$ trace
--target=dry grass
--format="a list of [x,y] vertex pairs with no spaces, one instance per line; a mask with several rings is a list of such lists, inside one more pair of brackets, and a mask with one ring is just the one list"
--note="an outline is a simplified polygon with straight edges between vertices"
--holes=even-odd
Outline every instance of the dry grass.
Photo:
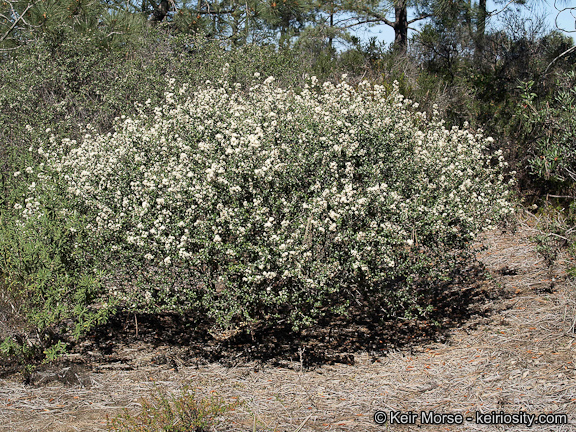
[[[568,414],[569,424],[553,426],[513,426],[514,431],[576,431],[576,341],[574,331],[576,316],[576,282],[567,280],[563,269],[569,257],[561,256],[555,268],[549,269],[528,238],[535,233],[529,218],[521,223],[516,233],[493,231],[479,239],[488,248],[477,256],[492,276],[482,288],[494,292],[495,297],[478,306],[478,313],[459,326],[449,329],[441,340],[390,349],[386,352],[353,352],[354,365],[336,363],[306,368],[306,350],[301,350],[281,367],[265,362],[238,362],[232,367],[217,362],[189,364],[176,357],[162,365],[152,364],[161,352],[168,355],[171,348],[142,343],[117,348],[115,354],[122,362],[106,362],[103,354],[100,362],[45,372],[36,377],[36,385],[24,386],[16,375],[0,381],[0,431],[97,431],[106,429],[106,417],[126,408],[137,410],[140,398],[149,395],[154,383],[170,391],[176,391],[188,382],[196,389],[199,397],[217,393],[228,402],[243,401],[216,430],[221,431],[251,431],[255,420],[258,430],[275,431],[325,431],[442,430],[490,431],[509,430],[505,425],[480,425],[466,420],[463,425],[441,426],[379,426],[374,423],[373,416],[376,410],[429,411],[466,414],[491,411]],[[75,353],[70,360],[83,356]]]

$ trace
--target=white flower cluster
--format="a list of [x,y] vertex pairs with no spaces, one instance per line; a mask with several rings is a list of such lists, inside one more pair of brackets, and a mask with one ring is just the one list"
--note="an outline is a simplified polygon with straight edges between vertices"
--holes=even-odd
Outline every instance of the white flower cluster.
[[[136,118],[119,118],[115,134],[94,135],[89,127],[82,143],[53,140],[38,151],[46,157],[46,166],[59,174],[69,198],[70,211],[80,211],[86,215],[87,227],[103,245],[113,241],[116,251],[140,256],[147,265],[193,269],[207,282],[189,289],[210,291],[208,298],[228,299],[217,303],[231,306],[247,298],[255,305],[307,303],[316,308],[342,285],[359,281],[376,284],[412,270],[403,264],[407,248],[450,244],[458,248],[484,228],[489,228],[502,216],[512,211],[507,188],[503,183],[501,155],[486,155],[487,138],[456,128],[447,130],[440,121],[413,111],[413,104],[394,90],[364,82],[355,89],[345,82],[335,85],[313,79],[300,93],[276,87],[270,77],[243,93],[225,82],[193,92],[187,89],[166,94],[165,105],[154,108],[143,107]],[[23,217],[31,217],[42,201],[34,197],[35,183],[31,183]],[[227,289],[216,291],[210,279],[218,276]]]

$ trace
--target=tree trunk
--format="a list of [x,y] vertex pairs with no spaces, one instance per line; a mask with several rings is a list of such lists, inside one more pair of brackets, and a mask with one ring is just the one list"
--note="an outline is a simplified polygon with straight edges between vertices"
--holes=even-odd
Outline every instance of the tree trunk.
[[330,50],[332,50],[333,42],[332,34],[332,30],[334,26],[334,22],[333,18],[334,16],[334,12],[333,7],[330,12],[330,22],[329,20],[330,28],[330,34],[328,43]]
[[407,49],[408,41],[408,25],[407,4],[406,0],[398,0],[395,5],[395,21],[393,26],[395,34],[394,47],[397,51],[401,53],[405,53]]
[[478,9],[478,13],[476,33],[476,37],[475,46],[476,54],[479,55],[483,52],[484,48],[485,31],[486,27],[487,13],[487,0],[479,0]]

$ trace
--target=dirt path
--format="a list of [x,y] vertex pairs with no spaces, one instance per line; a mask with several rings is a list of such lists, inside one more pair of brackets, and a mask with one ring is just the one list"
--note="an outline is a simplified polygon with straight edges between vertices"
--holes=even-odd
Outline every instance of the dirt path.
[[[41,372],[34,378],[35,385],[23,385],[18,375],[0,381],[0,431],[106,431],[106,415],[114,415],[122,408],[136,409],[141,397],[148,396],[155,385],[174,392],[186,383],[197,389],[199,395],[219,394],[227,401],[242,400],[244,404],[232,412],[216,430],[250,431],[255,418],[258,430],[295,432],[300,425],[302,431],[452,430],[576,431],[576,342],[574,328],[576,313],[576,283],[565,279],[560,262],[551,273],[528,239],[535,232],[526,224],[515,233],[490,232],[480,240],[489,248],[477,256],[492,275],[488,280],[471,286],[461,285],[458,289],[471,294],[466,316],[458,326],[447,326],[421,340],[413,327],[401,344],[374,339],[373,347],[343,354],[308,368],[307,357],[313,342],[275,362],[233,360],[208,362],[183,357],[182,348],[145,341],[114,345],[108,353],[87,351],[72,354],[69,360],[75,364]],[[423,410],[474,417],[460,425],[378,425],[373,421],[376,410],[414,412],[419,416]],[[514,414],[521,410],[533,414],[567,414],[569,424],[525,426],[487,425],[477,423],[476,412]],[[354,328],[355,337],[362,341],[363,327]],[[91,364],[81,363],[89,356]]]

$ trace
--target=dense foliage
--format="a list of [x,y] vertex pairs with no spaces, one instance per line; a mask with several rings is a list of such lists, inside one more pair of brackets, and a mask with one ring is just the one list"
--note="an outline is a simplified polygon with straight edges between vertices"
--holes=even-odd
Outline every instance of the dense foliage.
[[[466,255],[473,236],[510,212],[508,177],[516,176],[516,189],[534,204],[541,197],[558,197],[559,213],[574,204],[574,68],[576,52],[571,38],[511,19],[492,29],[482,11],[466,2],[415,2],[428,25],[403,48],[361,42],[348,34],[341,13],[354,12],[356,21],[378,20],[404,28],[401,7],[394,22],[383,2],[285,2],[194,2],[174,10],[175,2],[143,3],[141,8],[106,8],[98,1],[28,3],[12,0],[0,4],[0,186],[0,277],[5,295],[38,331],[40,347],[50,359],[65,350],[57,335],[70,329],[78,337],[120,309],[139,311],[196,309],[224,325],[273,316],[302,327],[327,312],[344,313],[348,304],[367,302],[382,315],[421,313],[434,306],[427,297]],[[39,352],[7,338],[0,348],[6,354]],[[336,43],[347,44],[337,53]]]
[[[69,228],[81,222],[55,211],[49,211],[29,223],[26,228],[15,226],[14,205],[31,206],[36,201],[24,201],[29,191],[27,183],[30,169],[38,170],[42,161],[38,154],[27,150],[45,141],[52,134],[59,139],[82,140],[88,123],[93,133],[106,134],[113,131],[116,116],[137,114],[137,103],[159,105],[169,87],[167,77],[171,76],[198,88],[209,78],[216,79],[224,74],[223,66],[227,64],[226,77],[240,83],[251,81],[256,70],[275,75],[284,86],[297,86],[303,81],[302,74],[294,73],[296,65],[306,70],[314,69],[313,59],[287,51],[278,52],[272,47],[247,46],[232,50],[216,41],[208,41],[203,37],[185,36],[171,38],[161,29],[142,35],[139,46],[129,46],[130,52],[116,52],[99,45],[97,40],[77,34],[55,48],[50,40],[42,40],[20,51],[20,55],[0,64],[0,137],[2,141],[0,180],[2,188],[0,214],[0,271],[8,309],[18,311],[40,335],[40,340],[34,339],[40,348],[17,349],[10,337],[2,347],[2,353],[27,352],[26,357],[50,347],[58,333],[69,328],[77,337],[104,320],[114,310],[114,301],[106,302],[108,307],[102,308],[100,277],[97,272],[94,253],[84,254],[72,248],[80,233],[73,235]],[[57,187],[46,195],[44,204],[54,199],[53,209],[59,208],[60,191]],[[61,324],[61,329],[55,332],[50,328]]]
[[534,175],[544,182],[549,182],[555,190],[564,189],[564,193],[573,193],[576,180],[576,119],[574,112],[576,105],[576,74],[574,70],[566,74],[559,76],[557,90],[550,101],[543,101],[538,99],[536,94],[531,91],[534,82],[525,83],[524,88],[524,121],[525,133],[532,139],[530,166]]
[[114,134],[93,135],[89,125],[81,143],[53,138],[29,149],[45,158],[37,168],[26,167],[27,184],[23,199],[13,204],[19,215],[17,229],[20,240],[35,236],[46,217],[60,217],[67,257],[93,261],[92,268],[101,270],[106,304],[113,298],[134,311],[183,310],[200,307],[223,326],[272,314],[280,319],[287,314],[295,326],[311,323],[327,310],[342,313],[351,301],[371,303],[384,314],[395,315],[398,310],[421,310],[414,284],[416,280],[448,277],[457,259],[477,233],[512,211],[501,172],[503,156],[484,154],[489,140],[465,130],[443,128],[443,122],[409,110],[412,103],[393,90],[363,82],[356,90],[346,83],[319,85],[315,77],[298,93],[276,87],[271,77],[241,93],[239,83],[191,91],[186,84],[168,93],[162,107],[142,108],[139,117],[121,119]]

